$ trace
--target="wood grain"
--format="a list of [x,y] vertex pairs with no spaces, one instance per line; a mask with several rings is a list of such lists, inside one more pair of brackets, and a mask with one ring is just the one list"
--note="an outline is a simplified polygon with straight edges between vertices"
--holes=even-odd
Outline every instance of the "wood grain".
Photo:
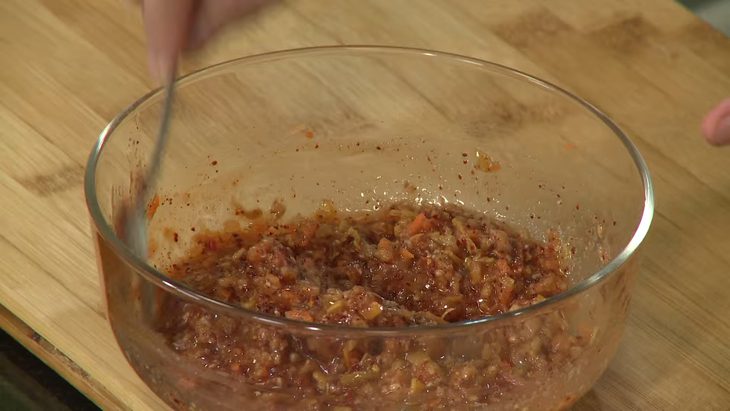
[[[382,44],[431,48],[497,61],[557,82],[603,108],[631,135],[647,160],[655,181],[658,207],[655,222],[644,249],[644,261],[622,347],[604,377],[575,408],[582,410],[666,409],[723,410],[730,404],[730,298],[730,212],[730,152],[706,146],[699,137],[699,120],[710,107],[730,93],[730,41],[670,0],[543,1],[409,0],[337,0],[283,2],[224,32],[205,50],[187,57],[182,67],[187,71],[235,57],[279,49],[328,44]],[[4,0],[0,6],[0,157],[0,324],[101,406],[110,409],[161,409],[165,406],[150,392],[127,365],[104,318],[87,215],[81,187],[83,164],[96,136],[108,120],[152,86],[146,74],[144,38],[136,8],[118,0]]]

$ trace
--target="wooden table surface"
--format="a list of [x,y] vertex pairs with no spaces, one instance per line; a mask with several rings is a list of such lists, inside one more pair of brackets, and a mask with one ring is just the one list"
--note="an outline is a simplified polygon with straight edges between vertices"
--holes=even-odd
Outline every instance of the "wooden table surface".
[[[183,62],[184,71],[239,56],[281,49],[328,44],[382,44],[430,48],[492,60],[556,81],[604,109],[635,139],[653,174],[658,205],[622,346],[604,377],[575,408],[581,410],[719,410],[730,406],[730,150],[710,148],[700,140],[698,124],[703,114],[720,99],[730,96],[730,41],[670,0],[433,0],[312,0],[284,2],[265,11],[256,19],[226,30],[209,48]],[[128,367],[104,318],[87,213],[83,200],[82,173],[86,157],[101,128],[118,112],[152,87],[146,71],[144,40],[137,9],[121,0],[4,0],[0,2],[0,305],[0,325],[105,409],[160,409],[165,407]]]

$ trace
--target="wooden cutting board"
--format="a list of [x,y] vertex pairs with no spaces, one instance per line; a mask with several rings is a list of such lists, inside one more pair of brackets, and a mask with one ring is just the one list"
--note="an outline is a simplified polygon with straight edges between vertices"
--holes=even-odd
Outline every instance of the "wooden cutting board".
[[[279,49],[328,44],[383,44],[437,49],[492,60],[556,81],[604,109],[633,137],[650,166],[655,181],[658,206],[654,226],[646,243],[642,271],[635,291],[630,320],[620,350],[603,378],[576,407],[580,410],[719,410],[730,406],[730,150],[710,148],[700,140],[698,123],[715,102],[730,95],[730,41],[670,0],[409,0],[311,0],[286,2],[266,10],[259,18],[226,30],[207,50],[184,61],[185,71],[235,57]],[[2,0],[0,8],[0,325],[105,409],[162,410],[164,406],[127,366],[104,318],[89,226],[81,185],[84,160],[101,128],[120,110],[151,88],[145,65],[144,40],[137,10],[126,2],[115,0]]]

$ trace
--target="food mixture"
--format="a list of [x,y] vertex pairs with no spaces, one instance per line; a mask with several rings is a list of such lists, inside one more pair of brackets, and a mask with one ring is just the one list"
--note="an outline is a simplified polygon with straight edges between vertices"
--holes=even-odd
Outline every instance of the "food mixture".
[[[557,237],[545,243],[532,240],[479,214],[457,206],[415,206],[401,202],[370,213],[339,213],[329,204],[314,215],[281,223],[282,208],[275,206],[271,212],[247,211],[251,226],[236,232],[202,233],[188,257],[172,265],[170,275],[210,297],[251,310],[300,321],[358,327],[406,327],[459,322],[501,313],[539,302],[568,288],[568,280]],[[160,328],[175,351],[207,367],[231,374],[263,389],[288,388],[306,398],[328,397],[326,405],[311,400],[310,408],[338,405],[342,410],[363,408],[375,398],[384,403],[413,403],[422,398],[432,408],[497,401],[506,390],[566,364],[580,349],[587,337],[572,336],[559,312],[513,325],[457,338],[419,336],[352,339],[296,335],[283,329],[212,313],[200,306],[176,300],[168,304]]]

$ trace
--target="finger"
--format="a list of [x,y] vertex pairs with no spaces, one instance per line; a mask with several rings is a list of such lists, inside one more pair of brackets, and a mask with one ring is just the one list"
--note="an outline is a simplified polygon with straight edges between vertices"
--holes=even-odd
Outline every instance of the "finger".
[[705,137],[708,142],[714,145],[721,145],[730,144],[730,98],[723,101],[710,111],[704,119],[702,125],[702,130]]
[[187,44],[188,48],[195,48],[199,47],[206,41],[220,28],[227,23],[255,10],[268,1],[266,0],[203,0],[199,6],[194,19],[189,40]]
[[162,82],[169,81],[168,77],[172,72],[181,51],[185,45],[192,22],[194,0],[143,0],[143,18],[148,44],[148,60],[152,76]]

